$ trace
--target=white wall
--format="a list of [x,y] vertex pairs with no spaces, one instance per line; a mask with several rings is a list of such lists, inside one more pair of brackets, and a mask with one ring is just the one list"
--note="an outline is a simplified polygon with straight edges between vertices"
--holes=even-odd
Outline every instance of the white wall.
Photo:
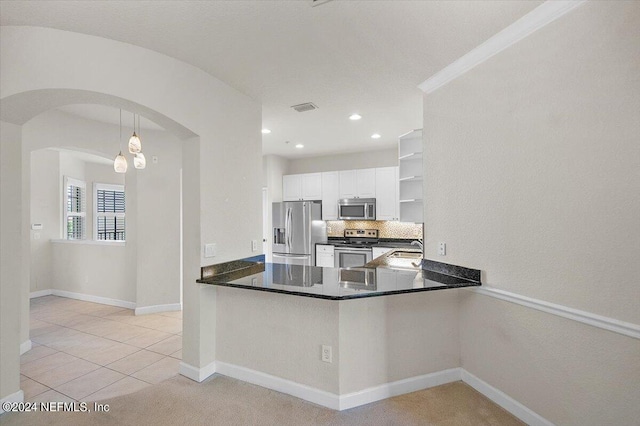
[[23,304],[21,299],[23,272],[20,247],[22,243],[25,226],[23,219],[21,166],[21,127],[1,120],[0,125],[0,184],[2,189],[0,207],[0,229],[2,237],[0,241],[0,364],[0,399],[13,397],[16,401],[20,399],[20,385],[19,364],[21,338],[20,333],[21,312]]
[[30,230],[31,239],[30,244],[31,257],[30,276],[30,291],[32,292],[50,289],[52,285],[51,281],[52,273],[51,250],[50,240],[60,238],[62,218],[61,214],[62,208],[61,203],[62,189],[60,179],[60,153],[53,150],[44,149],[31,152],[31,176],[30,187],[31,206],[30,215],[31,219],[30,223],[42,223],[42,230]]
[[[2,95],[0,113],[2,120],[21,126],[37,115],[56,106],[74,103],[99,103],[123,108],[146,116],[183,139],[184,201],[184,316],[183,361],[197,368],[204,367],[215,359],[215,293],[195,284],[201,265],[253,255],[248,241],[261,238],[261,147],[260,143],[261,109],[258,103],[201,70],[169,57],[128,44],[102,38],[45,28],[2,26],[1,31],[0,91]],[[202,242],[218,242],[219,256],[215,259],[204,259]],[[1,373],[17,380],[19,372],[15,366],[2,362]],[[29,280],[25,279],[23,301],[28,305]],[[1,344],[14,346],[18,343],[3,334]],[[21,162],[21,156],[11,152],[11,158],[4,161]],[[135,73],[130,67],[123,67],[122,63],[136,63]],[[96,141],[96,147],[107,146],[109,141]],[[27,323],[11,316],[12,323]],[[2,201],[11,199],[2,191]],[[21,166],[17,166],[18,175],[22,174]],[[241,227],[229,226],[241,222]],[[28,233],[23,239],[28,243]]]
[[[34,238],[36,231],[31,231],[32,262],[31,290],[56,289],[134,303],[139,308],[157,305],[174,305],[180,303],[180,171],[182,163],[181,142],[165,132],[144,130],[142,134],[143,148],[149,164],[143,171],[136,171],[131,163],[127,174],[116,174],[111,165],[90,162],[71,151],[56,151],[41,149],[32,152],[32,169],[31,216],[50,218],[38,241]],[[81,151],[97,147],[96,140],[110,141],[112,146],[105,146],[102,150],[117,150],[118,126],[91,121],[59,111],[53,110],[36,117],[24,126],[24,144],[31,149],[49,146],[75,147]],[[93,188],[95,183],[126,184],[127,212],[127,246],[117,243],[108,248],[89,243],[94,239]],[[65,175],[85,181],[87,196],[86,233],[87,243],[50,244],[48,240],[64,237],[62,218],[62,195]],[[132,131],[125,128],[122,133],[127,137]],[[154,156],[158,157],[158,164],[151,161]],[[127,154],[130,164],[133,157]]]
[[397,147],[390,149],[360,152],[301,158],[289,160],[289,164],[287,174],[311,173],[318,172],[346,170],[368,168],[385,167],[398,166],[398,152]]
[[269,226],[266,232],[267,240],[265,243],[266,251],[265,249],[266,261],[271,262],[271,250],[273,239],[271,227],[272,221],[272,203],[282,201],[282,179],[283,175],[288,174],[290,160],[276,155],[267,155],[263,157],[263,186],[267,188],[268,193],[267,200],[267,211],[262,213],[267,215],[266,222]]
[[340,364],[339,381],[339,390],[342,395],[401,380],[458,367],[460,363],[459,355],[458,312],[457,292],[453,290],[439,291],[340,301],[339,332],[339,360]]
[[[636,2],[589,2],[538,31],[424,98],[426,257],[441,260],[436,253],[437,241],[447,241],[447,262],[481,269],[487,286],[640,325],[640,287],[638,281],[640,274],[640,119],[640,4]],[[636,424],[640,414],[640,341],[518,305],[470,292],[461,301],[461,355],[463,368],[511,396],[555,424]]]

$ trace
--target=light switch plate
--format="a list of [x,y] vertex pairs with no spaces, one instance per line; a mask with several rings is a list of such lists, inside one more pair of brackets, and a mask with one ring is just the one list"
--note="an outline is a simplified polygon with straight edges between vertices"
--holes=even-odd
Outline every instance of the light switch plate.
[[205,257],[209,258],[210,257],[215,257],[216,255],[216,245],[215,243],[205,244]]
[[257,244],[257,240],[252,240],[251,243],[251,247],[253,252],[257,251],[258,246]]

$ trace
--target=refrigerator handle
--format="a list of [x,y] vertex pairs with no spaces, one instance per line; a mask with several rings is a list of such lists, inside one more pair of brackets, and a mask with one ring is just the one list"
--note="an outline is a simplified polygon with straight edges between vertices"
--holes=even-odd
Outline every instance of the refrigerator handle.
[[291,245],[291,208],[287,208],[286,217],[286,222],[285,227],[286,225],[286,238],[287,246],[290,247]]

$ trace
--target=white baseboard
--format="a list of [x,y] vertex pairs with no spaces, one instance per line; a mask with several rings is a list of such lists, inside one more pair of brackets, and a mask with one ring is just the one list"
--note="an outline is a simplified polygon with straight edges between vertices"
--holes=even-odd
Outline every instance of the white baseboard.
[[24,392],[21,390],[18,391],[0,400],[0,414],[2,414],[6,411],[2,409],[2,407],[5,402],[16,403],[20,403],[24,402]]
[[377,386],[348,394],[341,395],[339,409],[344,410],[388,398],[453,382],[461,380],[461,368],[453,368],[441,371],[413,377]]
[[206,366],[202,368],[195,367],[182,361],[181,361],[179,365],[179,374],[197,382],[201,382],[216,372],[217,363],[213,362]]
[[152,306],[136,307],[135,310],[135,315],[141,315],[157,313],[163,312],[180,311],[182,310],[182,303],[173,303],[175,304],[151,305]]
[[461,369],[462,380],[479,392],[530,426],[553,426],[553,423],[544,418],[508,395],[487,383],[465,370]]
[[32,342],[29,338],[28,340],[20,344],[20,355],[22,355],[32,349]]
[[49,289],[47,289],[45,290],[35,291],[30,293],[30,299],[51,295],[53,290]]
[[135,302],[131,302],[86,294],[54,289],[49,289],[30,293],[30,298],[40,297],[42,296],[51,295],[69,298],[79,300],[114,306],[130,309],[135,309],[136,305]]
[[551,422],[547,420],[508,395],[463,369],[458,367],[388,383],[347,394],[341,395],[315,388],[255,370],[223,362],[217,361],[202,368],[192,366],[184,362],[180,362],[179,373],[184,376],[193,380],[199,382],[216,373],[283,393],[335,410],[345,410],[388,398],[461,380],[530,426],[554,426]]
[[330,408],[335,410],[339,410],[339,395],[318,389],[282,378],[265,373],[243,367],[221,362],[217,362],[216,372],[223,375],[260,386],[297,397],[316,404]]

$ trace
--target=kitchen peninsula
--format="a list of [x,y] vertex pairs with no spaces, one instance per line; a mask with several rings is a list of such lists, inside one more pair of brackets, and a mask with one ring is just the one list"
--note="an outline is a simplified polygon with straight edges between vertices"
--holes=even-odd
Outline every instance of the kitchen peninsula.
[[342,300],[435,290],[458,288],[480,285],[480,271],[431,261],[425,261],[412,255],[421,253],[410,250],[396,249],[368,263],[362,267],[338,268],[272,263],[253,262],[245,260],[232,262],[225,268],[216,270],[216,266],[202,268],[202,277],[199,283],[302,296],[333,300]]
[[324,268],[311,266],[261,263],[259,259],[246,259],[202,268],[201,285],[214,287],[216,291],[216,372],[296,396],[333,409],[343,410],[400,394],[459,380],[458,287],[480,286],[480,271],[412,257],[411,251],[398,249],[372,261],[360,268]]

